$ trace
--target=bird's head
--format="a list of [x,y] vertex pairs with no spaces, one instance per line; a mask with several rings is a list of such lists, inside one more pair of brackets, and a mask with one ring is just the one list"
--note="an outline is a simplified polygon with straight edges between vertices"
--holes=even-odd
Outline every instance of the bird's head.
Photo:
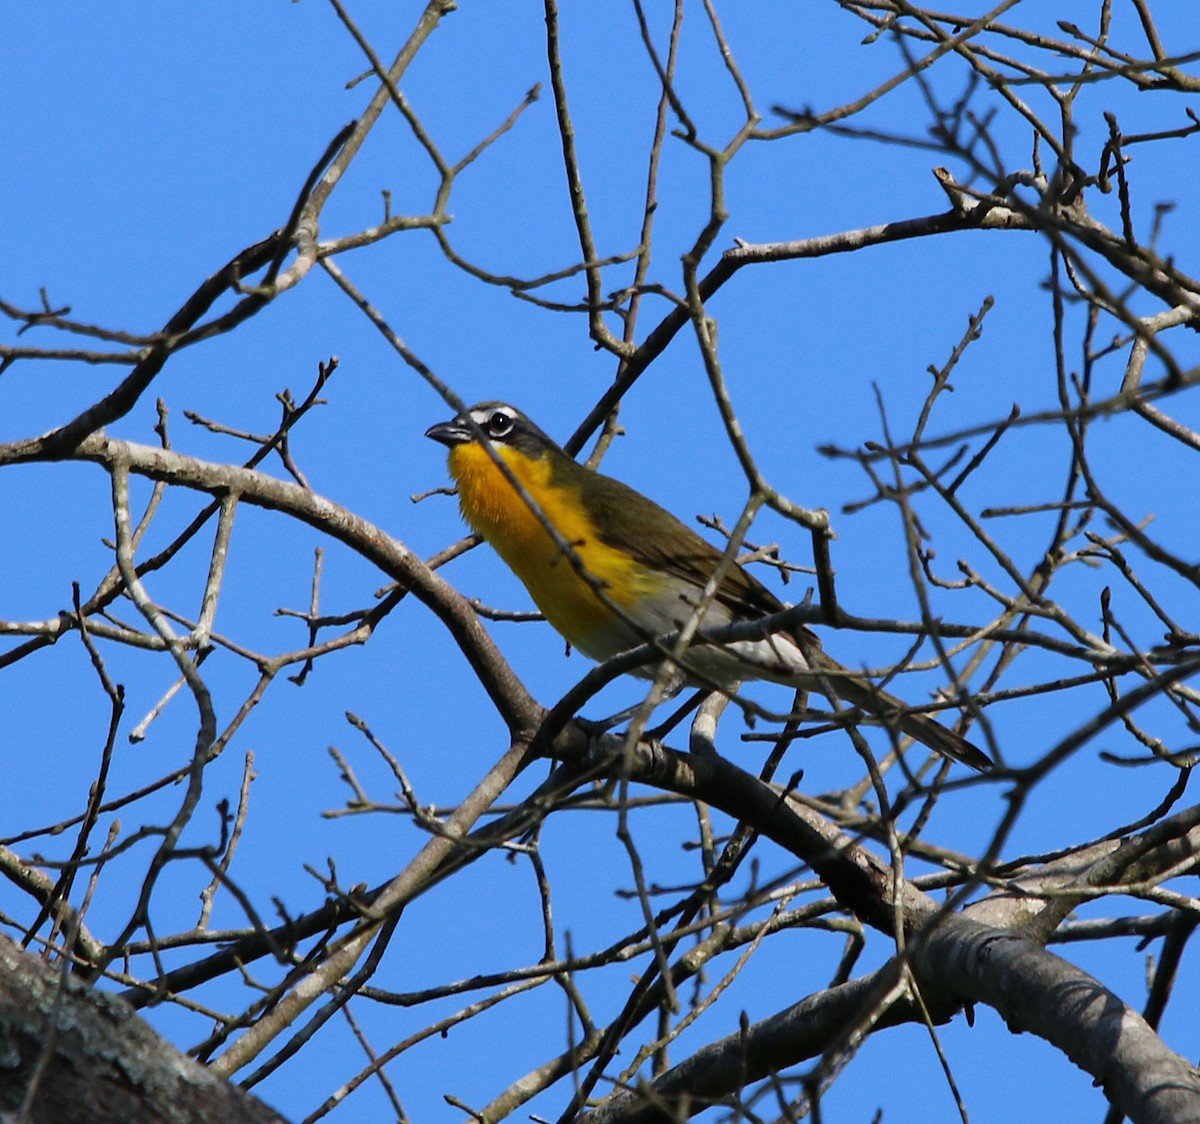
[[504,402],[491,401],[475,405],[451,420],[434,425],[427,430],[425,435],[453,450],[457,447],[472,444],[482,445],[485,441],[501,449],[511,449],[526,456],[539,458],[549,450],[558,448],[548,436],[517,408]]

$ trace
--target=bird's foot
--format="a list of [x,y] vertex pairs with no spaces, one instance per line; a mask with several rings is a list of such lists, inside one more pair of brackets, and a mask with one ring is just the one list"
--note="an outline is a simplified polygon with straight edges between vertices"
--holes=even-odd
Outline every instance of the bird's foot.
[[603,719],[590,719],[580,715],[576,715],[575,722],[594,739],[610,732],[622,724],[629,721],[640,710],[640,704],[627,708]]

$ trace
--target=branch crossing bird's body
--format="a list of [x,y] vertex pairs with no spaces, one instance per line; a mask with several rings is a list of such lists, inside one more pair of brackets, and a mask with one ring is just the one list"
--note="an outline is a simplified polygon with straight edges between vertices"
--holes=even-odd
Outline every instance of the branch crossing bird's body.
[[[448,465],[466,522],[492,546],[523,583],[546,618],[573,646],[598,662],[686,625],[720,560],[720,552],[668,512],[628,486],[580,466],[518,410],[502,402],[488,402],[471,408],[468,414],[430,428],[426,435],[449,447]],[[763,679],[821,691],[882,720],[946,756],[982,771],[992,767],[989,759],[975,747],[924,714],[917,713],[825,655],[816,636],[802,627],[784,633],[723,645],[697,644],[687,650],[685,662],[698,684],[728,687],[743,679]],[[704,614],[705,629],[754,620],[781,611],[785,606],[747,571],[733,562]],[[515,488],[497,459],[521,488]]]

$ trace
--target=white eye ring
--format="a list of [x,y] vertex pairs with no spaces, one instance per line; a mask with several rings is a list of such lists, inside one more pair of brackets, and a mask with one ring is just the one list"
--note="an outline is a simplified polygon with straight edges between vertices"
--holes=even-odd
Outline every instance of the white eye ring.
[[513,428],[514,420],[511,415],[503,411],[494,411],[488,418],[484,428],[490,437],[499,438],[506,436]]

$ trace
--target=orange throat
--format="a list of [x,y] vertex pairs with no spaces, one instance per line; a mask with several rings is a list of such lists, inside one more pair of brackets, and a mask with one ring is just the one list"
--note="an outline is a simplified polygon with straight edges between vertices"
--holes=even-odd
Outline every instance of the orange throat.
[[[626,553],[603,542],[584,505],[580,484],[555,478],[554,464],[549,457],[530,457],[507,447],[492,447],[539,510],[536,514],[505,476],[486,449],[473,442],[453,446],[448,457],[449,472],[457,483],[462,516],[496,551],[519,578],[550,623],[573,645],[597,660],[634,645],[639,639],[608,603],[626,611],[656,583],[655,578]],[[548,522],[586,571],[586,579],[546,529]]]

